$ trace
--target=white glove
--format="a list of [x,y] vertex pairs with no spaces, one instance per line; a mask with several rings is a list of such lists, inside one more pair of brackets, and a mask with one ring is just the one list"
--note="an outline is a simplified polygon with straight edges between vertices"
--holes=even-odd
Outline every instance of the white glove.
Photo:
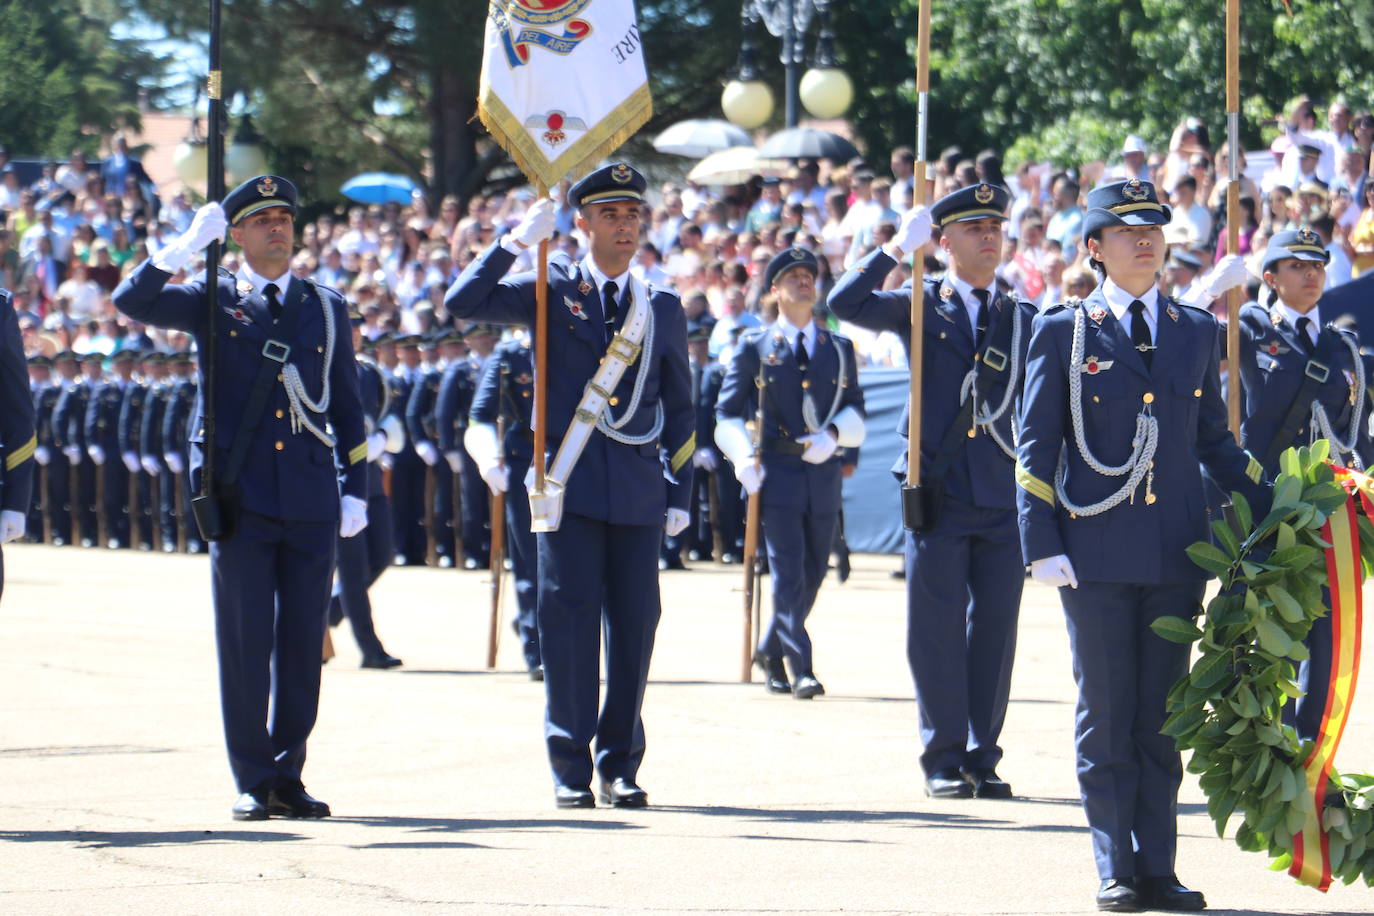
[[141,467],[151,476],[159,476],[161,467],[153,456],[143,456],[141,460]]
[[889,245],[898,250],[900,254],[908,254],[924,246],[930,239],[932,232],[932,219],[929,209],[925,206],[917,206],[908,211],[903,217],[900,228]]
[[489,466],[481,471],[481,476],[493,494],[504,493],[509,489],[509,467],[497,464]]
[[806,449],[801,457],[804,462],[815,464],[822,464],[833,456],[838,446],[835,437],[827,430],[821,431],[796,440],[806,444]]
[[1198,302],[1187,302],[1191,305],[1206,305],[1218,298],[1231,289],[1245,284],[1251,278],[1243,256],[1233,254],[1224,256],[1202,279],[1198,286],[1205,294],[1208,299]]
[[456,450],[452,450],[445,453],[445,458],[448,463],[451,470],[455,475],[461,473],[462,467],[462,453]]
[[519,223],[511,232],[511,238],[524,247],[531,248],[552,237],[555,227],[556,204],[548,198],[541,198],[530,206]]
[[379,429],[386,435],[386,451],[392,455],[397,454],[404,449],[406,438],[403,423],[393,414],[389,414],[381,419],[378,425]]
[[177,453],[164,453],[163,459],[169,470],[174,474],[180,474],[184,472],[184,463],[181,455]]
[[765,471],[762,466],[748,463],[737,467],[736,476],[747,494],[752,495],[758,491],[762,484],[765,476]]
[[34,454],[35,460],[40,466],[44,466],[48,465],[51,459],[51,452],[47,446],[36,446]]
[[122,459],[124,464],[130,473],[138,473],[141,466],[139,458],[136,452],[130,451],[122,453]]
[[362,531],[368,523],[367,503],[356,496],[346,495],[341,498],[341,511],[340,536],[346,538],[353,537]]
[[71,463],[79,463],[81,460],[81,452],[79,447],[75,445],[68,445],[61,450]]
[[217,201],[204,205],[197,211],[187,231],[159,250],[152,258],[153,266],[170,273],[176,273],[197,253],[214,241],[223,241],[228,225],[223,208]]
[[1062,587],[1066,586],[1077,589],[1078,582],[1069,558],[1065,555],[1061,554],[1033,561],[1031,565],[1031,575],[1036,582],[1052,587]]
[[0,543],[7,543],[21,537],[25,532],[25,523],[26,519],[23,513],[13,510],[2,510],[0,514]]
[[713,449],[703,447],[696,450],[693,456],[693,466],[701,469],[709,473],[714,472],[717,468],[720,460]]
[[87,451],[94,463],[98,466],[103,465],[105,460],[105,454],[101,445],[89,445]]
[[387,437],[385,433],[379,431],[374,433],[368,437],[366,441],[367,447],[367,460],[369,463],[374,462],[383,454],[387,443]]
[[670,507],[666,512],[664,527],[665,533],[670,537],[678,535],[688,526],[690,519],[689,513],[685,510]]
[[428,466],[435,466],[439,458],[439,453],[435,446],[430,441],[422,441],[416,445],[415,449],[418,455],[424,462]]

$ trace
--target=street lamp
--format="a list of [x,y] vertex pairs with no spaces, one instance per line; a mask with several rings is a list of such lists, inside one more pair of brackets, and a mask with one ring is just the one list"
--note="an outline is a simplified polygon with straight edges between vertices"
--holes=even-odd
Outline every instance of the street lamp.
[[236,185],[269,171],[269,165],[260,145],[261,138],[252,123],[249,115],[245,114],[240,119],[234,138],[225,155],[225,168],[230,182]]
[[[722,95],[722,109],[729,120],[746,129],[760,127],[772,113],[773,101],[771,90],[759,80],[754,62],[753,27],[760,18],[771,34],[782,39],[780,59],[785,69],[785,128],[796,127],[799,114],[799,100],[816,118],[832,118],[843,115],[853,100],[853,86],[848,76],[836,64],[834,57],[834,35],[830,27],[829,0],[744,0],[742,9],[743,33],[737,77],[727,84]],[[813,67],[801,76],[800,67],[804,60],[804,37],[813,17],[819,21],[819,35]]]

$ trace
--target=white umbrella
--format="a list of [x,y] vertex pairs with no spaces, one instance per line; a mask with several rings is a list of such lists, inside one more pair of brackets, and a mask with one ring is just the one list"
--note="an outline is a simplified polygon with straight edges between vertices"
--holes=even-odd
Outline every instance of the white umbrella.
[[672,125],[659,134],[653,142],[654,148],[661,152],[693,158],[700,158],[731,147],[751,145],[751,138],[744,130],[728,122],[717,119],[689,119]]
[[689,181],[704,185],[734,185],[748,183],[755,175],[778,175],[789,165],[784,161],[758,159],[758,152],[753,146],[737,146],[711,154],[696,165],[687,176]]

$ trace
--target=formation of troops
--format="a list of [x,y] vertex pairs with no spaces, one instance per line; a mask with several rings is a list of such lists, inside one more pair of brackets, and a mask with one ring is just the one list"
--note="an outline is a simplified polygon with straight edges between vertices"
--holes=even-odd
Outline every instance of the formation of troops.
[[[316,715],[325,620],[349,618],[367,666],[395,667],[372,626],[367,589],[394,561],[478,569],[491,556],[489,506],[501,506],[516,583],[517,627],[530,676],[545,682],[545,741],[558,807],[647,806],[638,775],[647,744],[641,712],[660,608],[658,573],[683,554],[741,560],[744,498],[757,495],[773,606],[755,651],[768,690],[806,700],[823,694],[805,625],[839,529],[842,468],[865,438],[864,404],[851,342],[815,320],[817,263],[810,251],[786,248],[767,265],[764,324],[739,335],[727,365],[707,359],[704,328],[686,319],[676,294],[632,275],[646,180],[625,163],[586,175],[568,193],[589,254],[549,260],[546,488],[533,490],[535,369],[529,336],[539,299],[534,273],[509,274],[518,255],[553,236],[555,204],[542,199],[456,279],[444,302],[467,330],[364,342],[340,294],[286,273],[297,194],[287,179],[260,175],[199,212],[185,236],[133,271],[114,298],[131,318],[207,340],[205,276],[169,283],[198,250],[230,233],[246,254],[240,273],[217,278],[216,434],[208,443],[203,372],[190,355],[120,352],[104,365],[66,353],[29,363],[30,390],[18,398],[15,333],[6,325],[4,418],[0,541],[15,539],[11,513],[21,507],[31,536],[53,543],[197,550],[206,546],[187,514],[210,448],[222,480],[209,529],[225,731],[241,819],[328,816],[302,784],[305,744]],[[937,799],[1011,798],[1014,788],[998,775],[1024,573],[1060,591],[1078,682],[1077,769],[1099,877],[1098,908],[1199,910],[1207,905],[1174,872],[1180,757],[1160,732],[1168,689],[1186,671],[1187,649],[1152,635],[1152,619],[1197,614],[1206,578],[1184,553],[1233,491],[1263,512],[1282,448],[1327,438],[1337,461],[1362,466],[1370,459],[1368,361],[1351,331],[1321,325],[1316,310],[1328,254],[1309,228],[1275,234],[1264,257],[1264,300],[1243,309],[1240,353],[1219,353],[1219,326],[1202,301],[1183,303],[1159,291],[1169,210],[1150,183],[1133,177],[1092,191],[1082,233],[1099,280],[1091,295],[1037,312],[996,285],[1008,194],[979,183],[905,214],[895,238],[847,271],[829,296],[829,309],[854,324],[911,338],[911,289],[882,289],[896,264],[936,243],[949,269],[923,282],[921,451],[898,461],[898,480],[918,460],[922,485],[893,490],[893,511],[904,515],[909,659],[919,711],[926,794]],[[1300,736],[1313,736],[1328,665],[1317,633],[1299,678],[1310,694],[1291,712]],[[1242,385],[1244,420],[1239,444],[1226,428],[1223,383]],[[1237,277],[1228,257],[1211,277]]]

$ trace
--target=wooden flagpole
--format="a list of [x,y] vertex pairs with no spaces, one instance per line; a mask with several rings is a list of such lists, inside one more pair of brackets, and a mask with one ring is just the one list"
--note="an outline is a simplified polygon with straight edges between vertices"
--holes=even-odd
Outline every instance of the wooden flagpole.
[[[1241,213],[1240,204],[1240,140],[1239,121],[1240,101],[1239,78],[1240,40],[1240,0],[1226,0],[1226,95],[1229,166],[1226,206],[1227,234],[1227,252],[1238,255]],[[1227,291],[1226,352],[1228,356],[1229,380],[1227,396],[1228,427],[1239,444],[1241,436],[1241,390],[1238,355],[1240,351],[1239,313],[1242,301],[1243,290],[1239,287]]]
[[[909,352],[910,381],[909,404],[907,487],[912,490],[920,484],[920,442],[922,415],[924,284],[924,254],[919,250],[913,253],[911,311],[911,338]],[[924,205],[927,200],[926,182],[930,36],[930,0],[919,0],[916,86],[917,90],[917,137],[913,184],[913,205]]]
[[[534,493],[542,496],[545,489],[546,456],[547,372],[548,327],[548,240],[542,240],[538,246],[536,271],[535,360],[533,453],[534,469]],[[548,196],[548,188],[542,181],[536,181],[536,199],[541,199]]]

